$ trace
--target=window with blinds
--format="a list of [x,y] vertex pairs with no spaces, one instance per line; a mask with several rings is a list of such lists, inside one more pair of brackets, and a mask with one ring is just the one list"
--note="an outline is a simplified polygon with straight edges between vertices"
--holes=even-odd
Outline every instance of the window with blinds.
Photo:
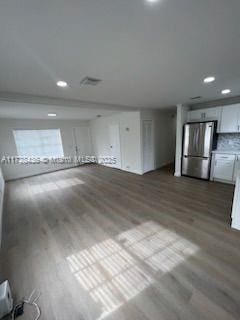
[[62,157],[64,156],[61,136],[60,129],[51,129],[47,130],[14,130],[13,133],[17,149],[18,156],[25,157]]

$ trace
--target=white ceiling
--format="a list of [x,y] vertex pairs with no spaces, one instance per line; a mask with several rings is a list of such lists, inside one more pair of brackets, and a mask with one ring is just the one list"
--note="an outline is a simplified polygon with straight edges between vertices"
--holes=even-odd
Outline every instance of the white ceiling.
[[[190,97],[201,95],[204,101],[219,98],[221,89],[228,88],[232,89],[232,95],[240,95],[240,0],[163,0],[151,5],[144,0],[43,0],[39,1],[29,0],[0,0],[0,92],[15,92],[40,96],[89,101],[130,106],[155,108],[169,106],[179,103],[188,103]],[[99,77],[103,80],[97,87],[80,87],[79,83],[84,76]],[[216,75],[216,82],[210,85],[203,85],[202,80],[207,75]],[[55,82],[60,79],[66,80],[71,87],[65,89],[57,88]]]

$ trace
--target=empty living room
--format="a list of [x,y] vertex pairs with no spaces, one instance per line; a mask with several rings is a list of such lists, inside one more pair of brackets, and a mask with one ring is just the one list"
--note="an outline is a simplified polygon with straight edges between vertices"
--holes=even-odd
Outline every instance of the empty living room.
[[234,0],[41,0],[1,0],[0,5],[0,319],[9,320],[239,320],[240,314],[240,27],[240,0]]

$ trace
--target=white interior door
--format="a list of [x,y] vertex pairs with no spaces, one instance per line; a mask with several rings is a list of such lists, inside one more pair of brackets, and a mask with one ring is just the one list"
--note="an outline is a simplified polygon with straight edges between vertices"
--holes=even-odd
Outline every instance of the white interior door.
[[91,137],[90,128],[86,126],[81,126],[83,127],[77,127],[73,129],[73,134],[75,142],[75,152],[77,157],[82,157],[91,156],[92,154],[92,144]]
[[112,167],[120,169],[121,167],[121,157],[120,138],[120,131],[119,124],[114,124],[109,126],[109,138],[110,144],[109,148],[110,156],[115,158],[117,162],[111,165]]
[[151,171],[155,169],[154,156],[154,147],[153,128],[153,121],[151,120],[143,120],[142,123],[142,139],[143,159],[143,173]]

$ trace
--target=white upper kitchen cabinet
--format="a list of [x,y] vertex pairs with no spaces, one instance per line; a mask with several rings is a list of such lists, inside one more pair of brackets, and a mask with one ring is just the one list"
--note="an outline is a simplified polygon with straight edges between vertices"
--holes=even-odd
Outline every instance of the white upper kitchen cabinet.
[[203,114],[204,118],[204,120],[208,121],[211,120],[220,120],[221,116],[222,109],[220,108],[222,107],[214,107],[216,108],[211,108],[205,109]]
[[203,110],[191,110],[193,111],[188,111],[188,122],[201,121],[203,117]]
[[[208,108],[204,109],[194,110],[188,112],[188,122],[209,121],[217,120],[219,125],[220,122],[222,109],[221,107],[215,107],[213,108]],[[220,128],[218,125],[218,132]]]
[[232,105],[224,106],[222,109],[222,114],[220,128],[219,132],[222,133],[230,133],[239,132],[240,126],[240,104],[234,104],[236,105]]
[[200,121],[219,120],[221,115],[221,108],[217,107],[215,108],[209,108],[205,109],[193,110],[188,112],[188,120],[189,122]]
[[188,111],[188,116],[187,118],[188,122],[192,122],[209,121],[217,120],[218,122],[217,132],[220,133],[236,133],[240,132],[240,104],[235,104],[233,105],[229,105],[221,107],[222,106],[211,108],[201,109]]

